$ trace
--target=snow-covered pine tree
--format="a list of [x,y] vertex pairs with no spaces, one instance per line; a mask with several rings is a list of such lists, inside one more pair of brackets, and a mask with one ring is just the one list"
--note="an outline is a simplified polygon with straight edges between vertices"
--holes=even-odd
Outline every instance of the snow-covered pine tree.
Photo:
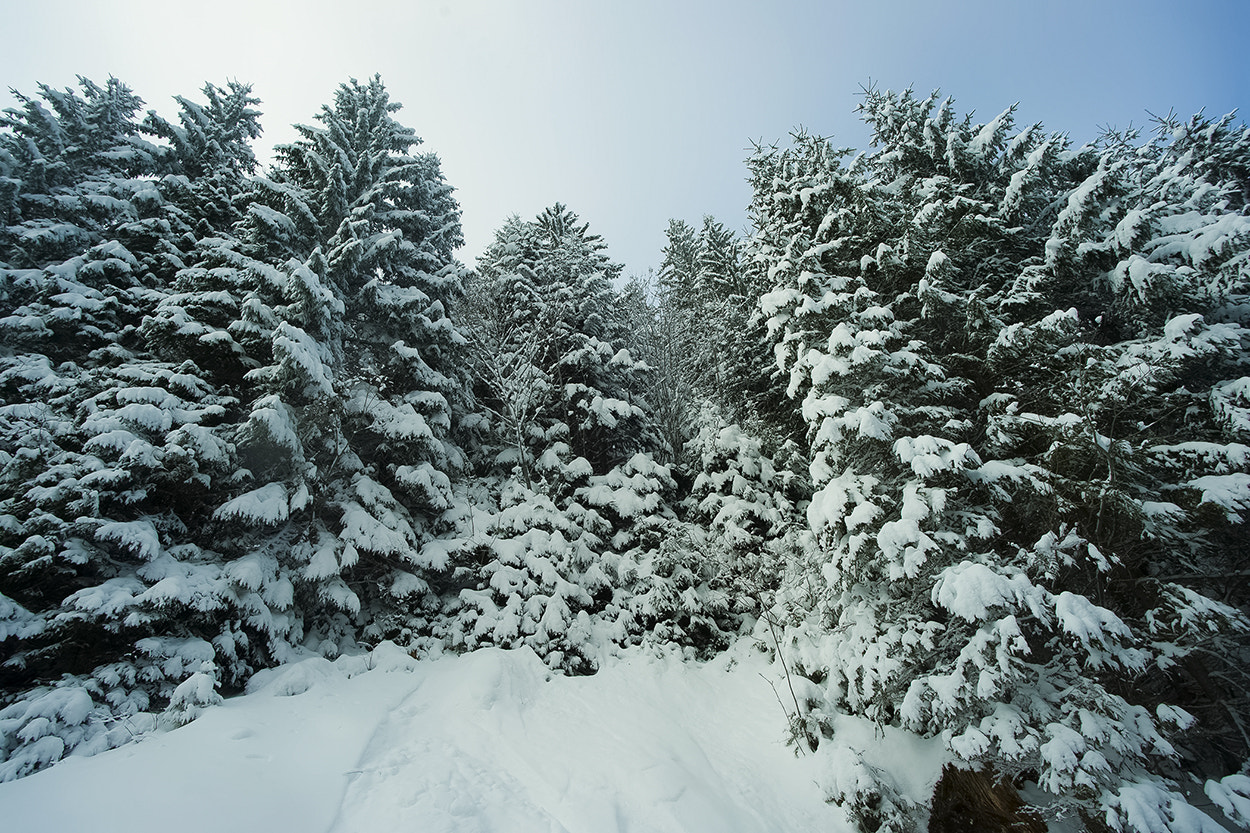
[[141,127],[143,132],[161,141],[156,160],[157,170],[162,172],[162,192],[194,228],[181,232],[178,242],[186,246],[184,256],[190,253],[198,241],[227,233],[242,216],[247,179],[256,173],[257,162],[250,143],[261,135],[259,112],[254,107],[261,102],[252,93],[251,85],[231,80],[224,89],[208,83],[202,90],[205,101],[201,103],[178,96],[179,111],[177,125],[150,110]]
[[[476,401],[489,416],[490,424],[479,453],[478,467],[482,472],[513,473],[530,489],[536,487],[537,463],[555,437],[567,438],[567,429],[552,417],[552,403],[558,395],[554,389],[551,332],[556,323],[560,308],[548,305],[540,293],[532,267],[518,261],[510,265],[507,272],[496,274],[490,271],[474,273],[468,281],[460,315],[468,327]],[[497,239],[522,233],[519,219],[513,218],[497,234]]]
[[621,270],[604,256],[602,240],[563,205],[555,205],[530,222],[513,218],[498,233],[467,289],[464,313],[475,353],[474,376],[478,400],[491,416],[481,469],[487,493],[498,496],[498,511],[491,507],[483,529],[473,540],[476,586],[461,592],[461,606],[448,637],[453,645],[529,645],[553,665],[574,671],[594,670],[600,651],[639,636],[629,599],[640,568],[659,543],[664,524],[674,518],[669,503],[675,487],[670,470],[650,456],[657,443],[645,405],[646,369],[626,347],[632,340],[611,282]]
[[1137,685],[1153,701],[1179,702],[1199,719],[1185,741],[1185,767],[1207,778],[1242,766],[1250,753],[1250,741],[1240,716],[1248,710],[1246,621],[1232,610],[1250,611],[1250,597],[1227,579],[1246,572],[1244,512],[1250,505],[1246,441],[1247,309],[1250,286],[1250,220],[1246,218],[1250,160],[1250,129],[1224,118],[1162,119],[1147,142],[1134,133],[1110,133],[1099,140],[1099,165],[1069,197],[1046,243],[1047,264],[1055,278],[1030,279],[1030,294],[1078,274],[1096,275],[1096,307],[1076,306],[1078,319],[1098,327],[1098,336],[1067,352],[1068,381],[1050,394],[1061,401],[1080,396],[1082,423],[1044,432],[1051,442],[1057,494],[1091,514],[1079,528],[1092,543],[1119,560],[1098,591],[1134,616],[1132,621],[1161,652],[1166,673],[1145,678]]
[[[515,477],[491,486],[498,495],[498,511],[489,511],[469,543],[471,559],[476,559],[475,586],[461,591],[455,619],[448,626],[447,641],[454,647],[531,646],[550,666],[578,674],[597,670],[602,655],[640,639],[647,614],[634,595],[637,588],[650,584],[651,564],[677,523],[670,505],[676,488],[670,469],[643,452],[602,474],[594,474],[584,457],[571,458],[567,444],[557,443],[534,466],[543,491],[528,488]],[[558,483],[563,494],[550,491]]]
[[[700,400],[712,402],[736,420],[759,429],[770,425],[775,403],[761,409],[751,392],[760,385],[760,377],[767,379],[772,371],[759,360],[765,330],[753,312],[759,296],[766,288],[744,261],[740,239],[720,222],[707,215],[699,231],[683,221],[671,220],[661,270],[658,277],[657,317],[666,321],[674,343],[670,349],[682,362],[679,368]],[[693,426],[701,404],[690,402],[686,427]],[[695,435],[688,433],[685,438],[688,442]]]
[[[317,129],[301,128],[302,140],[280,151],[282,181],[312,191],[321,227],[327,231],[325,286],[345,304],[341,335],[323,340],[337,364],[346,447],[333,449],[337,460],[327,458],[322,477],[339,476],[342,481],[323,493],[331,513],[340,514],[339,563],[349,567],[353,548],[362,558],[352,577],[383,608],[430,599],[427,578],[446,568],[444,553],[424,544],[440,531],[439,515],[450,507],[451,481],[467,464],[455,438],[456,424],[467,412],[467,378],[462,357],[465,340],[446,310],[462,290],[462,271],[452,254],[462,243],[459,208],[433,154],[408,155],[418,138],[390,116],[397,109],[377,77],[364,86],[353,82],[338,89],[333,107],[324,108]],[[396,624],[376,621],[371,639]]]
[[657,459],[673,465],[689,433],[690,405],[696,400],[692,381],[683,371],[685,357],[677,354],[678,334],[676,317],[657,304],[658,280],[653,269],[642,276],[631,276],[617,294],[615,301],[616,316],[624,328],[623,345],[634,358],[647,367],[645,397],[655,436]]
[[635,320],[633,353],[651,367],[648,400],[667,460],[675,464],[679,481],[694,477],[701,464],[691,443],[700,430],[701,414],[708,403],[753,433],[766,438],[772,450],[803,435],[802,423],[792,403],[779,392],[772,379],[778,374],[765,349],[767,329],[755,309],[764,285],[760,268],[748,268],[738,236],[708,215],[699,230],[682,220],[670,220],[660,272],[645,280],[633,279],[626,292]]
[[[1244,646],[1242,614],[1202,593],[1204,580],[1226,569],[1217,547],[1239,521],[1237,485],[1245,475],[1218,403],[1244,372],[1244,331],[1233,313],[1245,291],[1243,216],[1232,194],[1244,186],[1233,177],[1206,181],[1203,164],[1181,152],[1161,166],[1189,170],[1189,185],[1141,205],[1144,161],[1169,154],[1123,146],[1077,150],[1035,126],[1015,134],[1011,108],[983,126],[955,116],[951,102],[868,90],[861,108],[877,149],[850,162],[824,140],[799,134],[792,149],[763,149],[753,158],[753,258],[767,267],[775,288],[762,300],[781,365],[811,430],[814,497],[808,512],[815,559],[789,576],[785,612],[807,625],[791,631],[794,653],[827,694],[812,710],[839,709],[944,739],[955,760],[988,776],[1035,781],[1052,796],[1048,811],[1071,808],[1126,831],[1209,829],[1182,793],[1186,749],[1175,738],[1191,721],[1192,692],[1143,690],[1138,682],[1151,669],[1169,669],[1210,633]],[[1176,292],[1167,313],[1127,330],[1115,327],[1115,314],[1136,284],[1122,276],[1169,270],[1224,287],[1219,293]],[[1189,248],[1133,231],[1144,217],[1158,217],[1163,237],[1188,234]],[[1157,458],[1195,465],[1180,481],[1166,479]],[[1219,158],[1237,160],[1240,131],[1227,130]],[[1188,448],[1196,429],[1215,447]],[[1184,578],[1170,565],[1179,557],[1193,570]],[[1206,213],[1182,207],[1197,199]]]
[[180,275],[179,289],[150,322],[150,330],[173,351],[217,353],[216,384],[240,390],[246,414],[232,439],[238,447],[245,480],[213,512],[224,533],[218,545],[251,580],[267,607],[263,630],[273,659],[296,643],[334,654],[362,638],[373,640],[421,625],[421,607],[435,597],[427,580],[447,568],[447,551],[427,544],[441,530],[439,518],[450,505],[451,478],[465,465],[452,425],[465,414],[466,382],[457,354],[464,340],[446,313],[446,305],[459,291],[460,271],[451,254],[460,243],[459,210],[432,154],[409,154],[419,139],[391,116],[398,108],[377,77],[340,86],[315,127],[297,126],[301,139],[280,149],[272,177],[255,181],[247,214],[233,237],[204,241],[199,263]]
[[[55,302],[109,314],[132,283],[142,304],[113,329],[64,325],[83,345],[65,357],[13,352],[5,358],[6,411],[3,641],[16,700],[2,711],[6,776],[20,775],[72,749],[95,750],[131,734],[104,716],[138,720],[142,712],[168,704],[169,720],[184,721],[216,697],[215,687],[239,685],[255,668],[284,660],[305,646],[330,652],[416,624],[422,600],[434,597],[426,580],[446,567],[447,551],[430,546],[463,456],[451,436],[467,395],[456,353],[463,340],[444,312],[460,280],[450,252],[459,242],[459,213],[432,155],[408,155],[417,138],[391,117],[396,107],[376,80],[344,85],[313,127],[285,150],[272,179],[247,180],[254,161],[246,142],[259,133],[247,88],[207,89],[208,105],[184,103],[179,127],[151,115],[143,127],[167,142],[162,146],[131,141],[133,124],[68,186],[87,191],[95,171],[113,159],[147,165],[128,180],[108,179],[111,201],[90,196],[81,202],[166,222],[166,233],[137,255],[111,245],[106,275],[123,274],[94,304],[88,293],[43,293]],[[27,303],[5,319],[14,328],[36,329],[46,312]],[[8,233],[37,239],[46,223],[37,214]],[[16,275],[50,282],[67,270],[55,265]],[[122,186],[139,192],[127,205],[115,197]],[[34,436],[47,438],[35,452],[21,449]],[[43,689],[64,670],[80,674]]]
[[680,300],[694,297],[694,277],[697,271],[697,242],[694,229],[683,221],[671,219],[666,233],[668,240],[660,273],[650,272],[645,279],[633,278],[627,288],[631,314],[637,322],[634,326],[636,353],[651,369],[648,397],[665,458],[683,469],[689,461],[685,450],[705,392],[699,390],[700,378],[691,368],[701,346],[693,344],[691,315]]
[[765,433],[775,445],[781,433],[770,417],[779,409],[758,410],[742,394],[750,379],[730,378],[735,372],[766,379],[770,362],[761,353],[763,326],[752,318],[754,299],[736,239],[724,226],[708,216],[700,232],[682,221],[670,221],[664,264],[653,288],[632,282],[637,353],[652,369],[648,399],[683,498],[657,552],[643,562],[635,605],[637,618],[655,639],[687,645],[704,654],[724,647],[747,621],[754,621],[770,604],[784,562],[793,548],[797,504],[806,500],[806,478],[788,465],[802,455],[792,442],[779,444],[788,466],[775,467],[759,439],[737,424],[727,424],[720,409],[739,414],[752,430]]
[[[585,458],[598,474],[624,462],[654,443],[644,405],[645,367],[629,354],[623,318],[616,313],[614,281],[623,268],[605,257],[603,240],[565,206],[558,204],[545,210],[534,221],[509,220],[479,261],[470,294],[480,306],[466,311],[483,334],[480,344],[489,344],[504,366],[528,379],[531,375],[547,393],[547,400],[528,409],[535,414],[521,432],[533,437],[528,459],[539,457],[556,441],[567,443],[574,456]],[[476,373],[480,398],[501,413],[514,406],[504,401],[512,390],[490,390],[489,380],[499,376],[498,368],[483,368]],[[511,438],[502,440],[506,461],[520,453]],[[517,429],[510,425],[504,433],[512,437]],[[478,364],[493,361],[491,356],[483,356]]]
[[[652,327],[642,355],[656,370],[653,379],[655,407],[664,418],[660,425],[674,459],[684,466],[693,463],[686,455],[687,445],[694,436],[702,402],[721,400],[721,352],[724,341],[720,328],[723,317],[718,298],[710,293],[703,274],[706,240],[694,227],[682,220],[669,220],[662,263],[656,281]],[[705,227],[715,222],[708,216]]]
[[143,102],[115,78],[103,87],[81,78],[82,94],[41,86],[39,97],[18,96],[22,107],[6,111],[0,119],[6,224],[3,229],[4,301],[11,314],[5,324],[6,343],[36,346],[54,361],[82,354],[128,336],[127,327],[143,307],[141,275],[131,273],[135,258],[116,240],[115,231],[130,231],[159,210],[160,195],[142,176],[151,172],[151,152],[141,143],[135,115]]
[[671,522],[656,554],[647,560],[635,603],[639,619],[659,640],[692,646],[702,654],[725,648],[744,627],[769,614],[785,563],[794,553],[798,528],[798,505],[805,493],[797,473],[778,468],[762,450],[760,440],[745,433],[737,424],[728,424],[714,407],[706,404],[698,419],[699,433],[688,447],[697,464],[691,489],[680,508],[683,522]]
[[[793,440],[803,435],[793,402],[776,392],[776,368],[764,348],[766,331],[763,319],[755,311],[764,271],[747,267],[738,238],[714,218],[705,216],[701,230],[679,220],[670,220],[663,262],[637,353],[654,368],[650,398],[659,428],[673,456],[678,483],[682,485],[681,523],[673,524],[659,555],[650,561],[637,604],[640,619],[658,636],[709,651],[725,646],[746,619],[758,616],[771,601],[784,560],[793,554],[796,505],[807,501],[806,476],[798,475],[805,450]],[[786,464],[775,468],[768,451],[782,455]]]
[[[0,622],[6,707],[0,713],[0,777],[16,777],[71,750],[96,751],[130,737],[152,719],[143,713],[173,699],[178,686],[213,660],[213,649],[180,614],[190,605],[200,616],[221,607],[210,587],[214,570],[197,565],[186,535],[205,517],[205,497],[231,470],[229,449],[211,430],[236,402],[202,384],[194,364],[162,362],[151,353],[141,333],[142,319],[160,303],[198,226],[209,220],[196,213],[199,174],[190,178],[177,166],[194,163],[195,149],[175,153],[143,140],[136,114],[142,102],[114,78],[104,88],[82,79],[81,94],[41,87],[39,98],[21,98],[21,109],[7,111],[1,136],[10,195],[0,273],[4,279],[3,353],[0,357],[0,436],[0,510],[5,520],[0,552]],[[245,141],[257,131],[245,88],[222,96],[243,103],[236,143],[221,141],[212,150],[215,157],[252,158]],[[198,685],[179,701],[188,708],[217,695]],[[157,631],[173,637],[159,645],[148,637]]]

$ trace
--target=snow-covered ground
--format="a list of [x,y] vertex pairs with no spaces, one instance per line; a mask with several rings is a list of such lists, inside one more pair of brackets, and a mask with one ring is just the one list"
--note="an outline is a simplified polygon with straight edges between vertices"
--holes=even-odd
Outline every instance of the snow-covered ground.
[[[73,758],[20,781],[0,784],[0,816],[6,829],[28,833],[81,830],[135,833],[250,831],[273,833],[416,831],[581,833],[851,831],[842,810],[825,802],[827,756],[800,756],[784,743],[786,719],[769,682],[777,673],[749,645],[706,665],[630,652],[591,677],[552,676],[532,652],[493,649],[417,662],[386,644],[366,657],[309,660],[257,676],[247,695],[230,699],[189,725],[91,758]],[[931,787],[937,762],[913,749],[917,790]],[[880,746],[882,738],[848,725],[843,742]]]

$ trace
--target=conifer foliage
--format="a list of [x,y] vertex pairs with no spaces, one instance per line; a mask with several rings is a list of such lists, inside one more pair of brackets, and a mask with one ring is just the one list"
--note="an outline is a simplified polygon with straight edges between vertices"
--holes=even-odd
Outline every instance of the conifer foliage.
[[[945,740],[956,761],[1010,780],[1033,780],[1052,795],[1051,809],[1079,809],[1119,830],[1198,829],[1183,773],[1236,770],[1249,750],[1238,719],[1218,706],[1244,697],[1244,678],[1231,654],[1208,654],[1217,641],[1244,646],[1244,598],[1220,599],[1218,577],[1244,569],[1244,553],[1227,542],[1242,536],[1246,465],[1237,392],[1245,385],[1248,242],[1244,196],[1247,131],[1227,120],[1164,124],[1158,137],[1140,146],[1122,135],[1079,150],[1037,126],[1016,130],[1011,108],[984,125],[956,115],[951,100],[867,90],[861,108],[876,148],[852,160],[819,137],[799,133],[790,149],[766,148],[752,159],[756,259],[767,264],[775,286],[761,301],[782,367],[810,428],[814,496],[808,511],[814,550],[786,579],[794,647],[806,672],[824,683],[814,716],[839,709]],[[1202,729],[1181,738],[1200,713]]]
[[599,474],[650,447],[654,435],[644,403],[646,367],[629,353],[627,324],[617,309],[617,291],[612,283],[623,269],[605,256],[603,240],[565,206],[556,203],[530,222],[513,218],[497,233],[495,242],[480,259],[465,313],[473,322],[480,353],[476,365],[480,400],[494,409],[501,463],[517,467],[529,482],[532,463],[556,442],[566,443],[574,456],[585,458]]
[[312,127],[302,127],[267,179],[253,177],[258,114],[247,86],[207,87],[205,104],[182,100],[178,125],[153,115],[138,123],[139,99],[116,80],[102,88],[83,80],[81,93],[47,89],[6,115],[3,149],[6,224],[3,231],[4,352],[0,359],[4,538],[0,558],[0,627],[5,689],[17,695],[0,713],[0,777],[17,777],[74,749],[98,750],[143,730],[157,711],[181,723],[262,668],[309,648],[331,654],[412,624],[433,593],[428,580],[446,569],[445,559],[422,545],[436,534],[464,456],[451,436],[466,407],[467,386],[458,356],[464,340],[445,312],[461,280],[451,252],[460,244],[458,208],[432,154],[409,155],[418,139],[391,116],[398,108],[377,78],[343,85]]
[[[439,515],[450,506],[451,477],[464,466],[463,454],[452,438],[453,421],[464,411],[466,383],[457,354],[465,340],[447,315],[447,305],[459,291],[460,271],[451,254],[460,244],[459,210],[432,154],[408,155],[419,139],[391,116],[397,109],[379,79],[342,85],[313,127],[299,126],[300,140],[281,148],[272,180],[260,180],[238,243],[211,244],[204,253],[209,264],[241,255],[243,268],[207,269],[209,281],[219,276],[255,287],[254,274],[270,278],[240,300],[226,331],[235,331],[251,411],[236,438],[251,478],[247,491],[214,510],[217,517],[257,528],[238,545],[256,551],[252,533],[273,539],[275,551],[263,568],[267,574],[291,573],[292,583],[313,595],[300,608],[324,640],[353,639],[356,627],[370,625],[372,635],[395,625],[387,616],[397,599],[416,604],[429,592],[427,577],[446,566],[439,560],[421,560],[422,545],[437,533]],[[276,497],[276,516],[265,510],[269,494]]]
[[654,398],[657,420],[675,458],[690,466],[697,462],[683,453],[696,435],[703,403],[711,403],[735,422],[769,435],[770,445],[781,445],[801,422],[787,418],[795,409],[771,384],[775,372],[767,349],[764,322],[754,311],[760,295],[771,288],[763,271],[747,262],[741,239],[721,223],[708,215],[699,230],[682,220],[670,220],[655,295],[654,321],[649,332],[647,359],[658,368]]
[[[219,635],[191,622],[223,606],[203,590],[208,573],[186,533],[204,522],[206,496],[233,477],[229,445],[215,430],[238,403],[232,393],[206,385],[194,361],[168,361],[155,353],[141,332],[202,232],[229,221],[242,175],[255,164],[246,141],[259,132],[247,87],[207,88],[208,108],[182,101],[182,122],[215,131],[215,141],[152,145],[145,135],[186,135],[152,116],[142,124],[135,119],[142,101],[114,78],[103,88],[83,79],[79,91],[44,88],[5,115],[2,151],[7,202],[0,275],[3,285],[0,430],[0,510],[5,522],[0,558],[0,623],[4,689],[22,695],[0,711],[0,778],[21,775],[73,748],[98,751],[143,729],[149,710],[170,703],[182,715],[217,697],[212,685],[179,686],[214,666],[215,649],[203,638]],[[220,172],[210,186],[198,175],[208,169]]]
[[974,786],[1032,829],[1039,813],[1137,833],[1214,831],[1199,794],[1237,823],[1250,824],[1250,698],[1246,533],[1250,488],[1250,130],[1230,118],[1161,119],[1153,133],[1110,132],[1083,148],[1005,112],[981,125],[939,97],[865,89],[861,107],[874,147],[859,156],[806,133],[752,155],[751,237],[743,241],[715,220],[671,223],[656,288],[628,285],[587,223],[562,204],[505,224],[472,273],[456,262],[461,217],[452,190],[378,79],[348,82],[261,174],[251,147],[261,128],[248,85],[207,86],[166,121],[117,80],[24,96],[0,117],[0,781],[193,719],[262,669],[314,653],[332,656],[394,638],[406,648],[531,647],[550,667],[583,674],[620,646],[650,642],[705,656],[753,631],[794,671],[792,728],[823,760],[826,794],[866,830],[915,830],[926,811],[891,772],[832,733],[839,713],[942,741],[950,766],[934,801],[945,808]]
[[514,218],[500,229],[469,283],[463,310],[474,351],[473,368],[477,399],[486,414],[478,463],[488,512],[481,535],[471,536],[469,573],[473,586],[461,592],[449,638],[453,646],[529,645],[554,666],[574,671],[594,670],[601,649],[638,640],[641,625],[634,596],[675,516],[671,507],[676,487],[670,468],[654,460],[657,442],[645,396],[649,367],[631,355],[631,336],[613,282],[622,268],[605,257],[603,243],[575,213],[557,203],[529,222]]

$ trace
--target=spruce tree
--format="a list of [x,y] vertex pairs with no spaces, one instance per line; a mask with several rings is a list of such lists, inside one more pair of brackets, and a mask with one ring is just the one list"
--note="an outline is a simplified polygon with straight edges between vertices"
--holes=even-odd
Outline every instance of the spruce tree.
[[[1121,829],[1149,830],[1148,814],[1179,830],[1196,817],[1176,782],[1182,757],[1204,754],[1181,739],[1198,701],[1192,690],[1143,688],[1138,682],[1156,668],[1184,677],[1182,658],[1209,632],[1238,643],[1243,614],[1203,593],[1206,578],[1226,568],[1218,545],[1238,522],[1234,435],[1219,432],[1218,392],[1243,371],[1245,335],[1235,311],[1246,286],[1224,264],[1244,257],[1236,178],[1195,172],[1245,169],[1193,161],[1196,155],[1123,143],[1079,149],[1035,126],[1016,133],[1011,108],[984,125],[956,116],[952,102],[868,89],[862,106],[876,149],[852,160],[822,139],[799,134],[792,149],[764,148],[751,162],[755,186],[753,255],[775,282],[760,304],[810,431],[814,495],[808,514],[814,546],[810,560],[787,579],[787,613],[840,637],[823,643],[792,631],[802,668],[823,680],[827,698],[808,717],[818,725],[822,709],[839,709],[929,735],[942,735],[956,760],[993,778],[1033,779],[1053,796],[1049,809],[1075,808]],[[1119,276],[1174,272],[1218,292],[1175,291],[1160,315],[1125,326],[1120,310],[1141,284]],[[1179,166],[1193,173],[1163,200],[1149,194],[1151,177]],[[1146,217],[1161,217],[1160,228],[1187,234],[1185,246],[1165,246],[1147,233]],[[1157,465],[1160,457],[1196,465],[1178,480]],[[1236,160],[1240,131],[1228,131],[1218,158]],[[1204,435],[1215,443],[1206,457],[1176,440]],[[886,813],[863,823],[898,827],[907,823]],[[1183,206],[1197,199],[1207,215]]]
[[652,457],[658,443],[646,402],[648,368],[628,348],[634,342],[620,294],[612,284],[622,268],[607,259],[603,243],[577,215],[558,203],[531,221],[509,220],[481,259],[467,291],[463,314],[469,325],[477,399],[489,416],[479,469],[487,501],[484,534],[475,536],[466,559],[476,563],[473,587],[463,590],[448,641],[470,648],[485,644],[530,646],[552,666],[582,673],[597,668],[599,652],[641,636],[632,596],[674,515],[670,505],[676,486],[670,469]]
[[[624,320],[616,308],[617,290],[612,286],[622,267],[607,260],[601,238],[562,204],[545,209],[534,221],[509,220],[480,260],[472,291],[481,304],[470,312],[494,353],[542,383],[550,399],[533,407],[534,417],[525,431],[533,435],[528,457],[540,456],[556,440],[567,443],[573,456],[585,458],[599,474],[649,448],[654,438],[644,406],[645,367],[630,354]],[[503,401],[504,391],[481,390],[481,400],[511,407]],[[480,383],[500,374],[485,368],[477,374]],[[493,356],[482,356],[481,363],[493,362]]]
[[[29,100],[4,133],[6,174],[20,178],[6,233],[7,338],[0,383],[5,388],[3,604],[6,685],[16,699],[1,712],[5,777],[19,776],[75,747],[92,752],[129,737],[126,727],[100,719],[106,711],[140,731],[156,710],[180,723],[257,670],[311,649],[332,654],[366,641],[421,629],[436,593],[430,582],[448,571],[448,552],[428,543],[443,530],[453,478],[465,461],[454,437],[469,394],[458,355],[464,340],[445,310],[459,290],[459,211],[432,155],[409,155],[417,137],[391,117],[396,108],[377,78],[343,85],[315,128],[302,126],[269,178],[250,178],[255,162],[247,143],[260,132],[248,87],[206,88],[206,105],[183,100],[177,125],[154,115],[135,123],[139,102],[119,85],[85,86],[83,98],[44,90],[60,121]],[[74,225],[42,215],[49,208],[73,212]]]
[[[144,140],[160,130],[135,118],[142,101],[112,78],[104,88],[82,79],[81,94],[41,87],[39,98],[20,97],[22,108],[6,112],[3,144],[11,195],[4,241],[4,346],[0,369],[4,533],[0,555],[5,699],[1,775],[14,778],[71,750],[97,751],[143,729],[145,712],[174,701],[178,686],[213,663],[214,653],[196,619],[221,608],[218,569],[200,562],[187,534],[202,523],[211,489],[231,476],[231,449],[214,431],[237,401],[204,385],[194,363],[162,361],[142,335],[143,319],[160,305],[198,229],[212,220],[198,213],[201,174],[222,158],[251,159],[245,142],[257,132],[247,89],[237,86],[220,98],[239,104],[233,143],[223,137],[191,178],[181,169],[208,147],[175,149]],[[198,707],[199,696],[178,699],[184,711]],[[97,708],[127,722],[125,726],[99,719]],[[233,195],[227,182],[214,187],[227,203]]]
[[255,182],[247,214],[230,238],[204,241],[199,263],[180,275],[181,292],[164,305],[149,325],[153,337],[177,353],[216,352],[217,384],[239,390],[247,413],[233,435],[246,478],[213,515],[234,530],[221,544],[234,558],[251,559],[263,585],[293,588],[270,606],[282,629],[268,634],[276,657],[289,643],[307,643],[333,653],[353,644],[363,631],[373,640],[418,623],[421,607],[434,598],[427,578],[445,569],[446,559],[424,546],[442,530],[439,517],[450,505],[451,479],[465,463],[452,432],[464,409],[466,392],[458,355],[463,339],[445,309],[459,290],[459,269],[451,254],[460,241],[458,208],[432,154],[409,155],[418,138],[391,116],[397,109],[379,79],[343,84],[312,126],[297,126],[301,139],[280,149],[272,177]]

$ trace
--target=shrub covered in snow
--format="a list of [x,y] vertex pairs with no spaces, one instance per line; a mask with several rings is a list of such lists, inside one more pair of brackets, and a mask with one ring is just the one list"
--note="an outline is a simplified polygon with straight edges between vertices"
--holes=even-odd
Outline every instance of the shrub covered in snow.
[[779,470],[762,450],[760,440],[747,434],[737,425],[727,425],[713,408],[704,409],[699,434],[690,442],[691,455],[698,463],[692,487],[682,506],[683,523],[672,524],[646,568],[647,577],[639,591],[639,608],[659,639],[696,647],[703,652],[722,649],[769,608],[786,560],[794,552],[797,518],[794,496],[800,491],[791,472]]
[[497,511],[471,540],[468,554],[479,563],[472,572],[474,585],[461,591],[450,638],[452,646],[473,648],[484,645],[529,646],[551,666],[577,672],[594,671],[601,653],[637,640],[640,634],[638,604],[634,597],[647,581],[646,569],[675,520],[667,499],[675,487],[668,469],[642,453],[601,475],[594,475],[584,458],[567,459],[567,448],[557,448],[538,463],[545,483],[562,485],[551,494],[536,492],[515,481],[505,482]]

